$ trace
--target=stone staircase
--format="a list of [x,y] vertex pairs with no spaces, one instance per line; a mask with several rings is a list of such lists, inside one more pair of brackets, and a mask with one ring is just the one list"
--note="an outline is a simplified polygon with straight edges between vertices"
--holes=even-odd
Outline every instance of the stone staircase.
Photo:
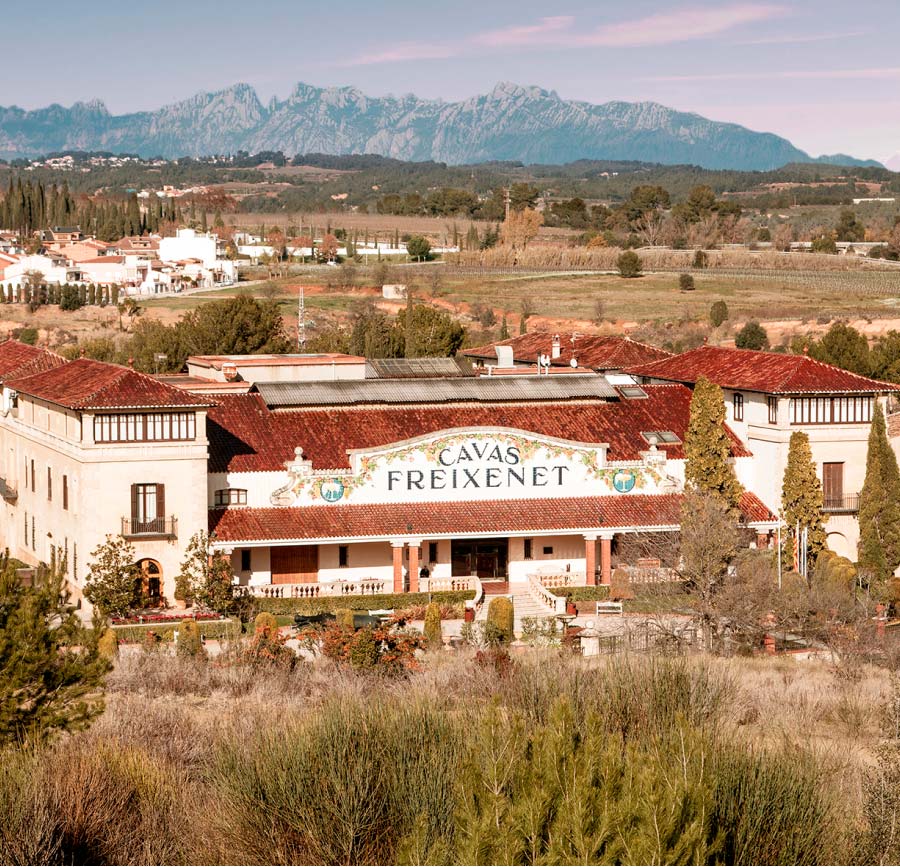
[[487,613],[491,599],[501,596],[507,596],[512,598],[514,606],[514,628],[517,635],[521,634],[522,626],[522,620],[529,617],[540,618],[552,617],[555,613],[540,600],[535,598],[530,591],[527,583],[510,583],[509,592],[504,594],[496,593],[486,593],[484,603],[477,614],[476,621],[483,621],[487,619]]

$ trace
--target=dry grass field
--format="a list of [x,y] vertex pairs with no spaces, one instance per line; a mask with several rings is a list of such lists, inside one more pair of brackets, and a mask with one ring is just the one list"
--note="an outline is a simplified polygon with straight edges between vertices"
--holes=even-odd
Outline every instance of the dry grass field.
[[[523,303],[530,308],[530,330],[576,330],[588,333],[625,333],[654,342],[673,343],[685,329],[705,329],[708,339],[727,343],[744,323],[753,318],[763,323],[774,346],[798,334],[821,334],[835,319],[843,319],[872,338],[893,329],[900,330],[900,269],[847,268],[844,262],[834,262],[841,270],[691,269],[695,290],[681,291],[678,270],[650,271],[633,280],[597,271],[545,271],[505,268],[459,267],[449,261],[423,265],[390,265],[386,274],[375,265],[357,265],[350,286],[340,269],[318,266],[295,266],[288,277],[266,281],[264,268],[245,272],[251,282],[235,287],[141,300],[143,318],[171,323],[184,312],[215,299],[245,293],[278,299],[288,332],[296,331],[298,289],[304,285],[310,337],[320,328],[347,320],[355,303],[365,299],[395,313],[401,305],[383,300],[377,282],[384,280],[411,285],[418,300],[438,306],[464,321],[475,340],[490,339],[490,330],[477,321],[479,311],[489,307],[496,317],[495,332],[506,312],[510,333],[517,333]],[[50,305],[30,314],[24,305],[0,305],[0,334],[7,335],[23,327],[37,328],[41,343],[58,346],[88,337],[121,335],[118,312],[112,308],[86,308],[68,313]],[[728,304],[729,320],[719,329],[708,331],[710,305],[720,300]]]
[[629,656],[582,660],[547,650],[516,654],[497,665],[468,651],[429,655],[420,670],[394,678],[317,659],[289,670],[226,659],[178,658],[137,649],[119,659],[108,685],[106,712],[90,729],[33,752],[7,752],[0,767],[0,855],[6,863],[562,863],[896,863],[897,840],[888,833],[897,810],[878,793],[897,785],[898,764],[879,751],[896,742],[898,689],[885,670],[782,657],[777,659]]

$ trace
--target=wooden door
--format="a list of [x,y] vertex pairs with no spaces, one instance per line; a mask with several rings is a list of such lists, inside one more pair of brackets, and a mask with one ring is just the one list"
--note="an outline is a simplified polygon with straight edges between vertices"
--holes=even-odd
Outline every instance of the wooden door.
[[841,462],[823,463],[823,491],[825,508],[841,508],[843,501],[843,478],[844,464]]
[[274,547],[270,549],[272,583],[314,583],[318,581],[318,546],[313,544],[308,546],[288,546]]

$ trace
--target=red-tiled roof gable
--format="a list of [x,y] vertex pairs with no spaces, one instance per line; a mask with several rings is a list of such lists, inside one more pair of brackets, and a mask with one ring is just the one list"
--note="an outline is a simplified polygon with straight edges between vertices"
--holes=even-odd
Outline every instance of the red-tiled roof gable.
[[[624,337],[577,334],[574,344],[572,340],[573,333],[560,333],[560,356],[550,360],[553,366],[568,366],[574,356],[580,366],[592,368],[596,370],[613,370],[670,357],[672,353]],[[551,355],[552,344],[554,335],[549,332],[532,332],[484,346],[462,350],[462,354],[472,358],[496,360],[496,345],[512,346],[515,362],[535,364],[539,354]]]
[[14,339],[10,339],[0,343],[0,379],[9,380],[52,369],[67,363],[63,357],[51,351],[27,344]]
[[[271,412],[258,395],[217,396],[218,404],[209,413],[210,467],[211,472],[278,471],[292,458],[298,445],[316,469],[335,469],[349,467],[347,450],[381,446],[446,429],[485,426],[506,427],[576,441],[609,444],[608,460],[635,460],[649,445],[641,436],[642,431],[671,431],[683,440],[689,419],[690,390],[680,385],[646,386],[647,398],[634,400],[486,405],[482,404],[311,409]],[[664,445],[669,458],[684,458],[682,444]],[[733,454],[740,457],[750,454],[732,433]]]
[[670,358],[627,368],[628,373],[644,377],[692,384],[702,376],[726,388],[776,394],[844,393],[881,393],[900,390],[900,386],[867,378],[805,356],[707,346],[703,346]]
[[[547,498],[535,499],[403,504],[402,510],[393,504],[332,505],[278,508],[236,508],[210,511],[209,529],[219,541],[226,542],[388,537],[416,535],[425,536],[474,533],[525,533],[535,531],[565,531],[610,528],[675,528],[679,525],[683,494],[621,495],[558,499]],[[740,505],[748,523],[766,523],[777,520],[753,494],[747,494]]]
[[8,381],[7,385],[20,393],[32,396],[73,409],[95,409],[185,407],[210,406],[210,401],[164,384],[147,375],[122,366],[82,358],[62,365],[52,370]]

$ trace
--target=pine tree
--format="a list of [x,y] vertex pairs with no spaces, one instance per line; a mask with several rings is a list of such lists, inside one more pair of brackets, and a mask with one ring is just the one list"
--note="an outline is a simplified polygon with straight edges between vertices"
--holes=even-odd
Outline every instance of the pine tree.
[[65,586],[65,562],[50,570],[45,567],[37,569],[33,581],[26,585],[17,575],[16,566],[5,554],[0,559],[0,664],[0,743],[38,740],[50,732],[83,728],[103,708],[99,690],[109,664],[98,655],[96,645],[82,627],[80,619],[68,602]]
[[870,429],[865,480],[860,494],[859,511],[860,541],[858,558],[860,569],[872,579],[887,581],[900,564],[900,473],[895,455],[887,438],[885,420],[880,405],[875,411]]
[[807,541],[808,559],[811,567],[827,543],[823,520],[823,492],[812,457],[808,436],[805,432],[795,431],[790,438],[787,463],[783,479],[782,498],[783,515],[786,523],[789,538],[797,545],[797,526],[807,529]]
[[732,507],[737,507],[743,490],[735,475],[731,459],[731,441],[725,427],[725,409],[722,390],[703,376],[695,384],[690,406],[690,418],[684,445],[686,460],[685,473],[687,485],[694,489],[711,493],[721,497]]

